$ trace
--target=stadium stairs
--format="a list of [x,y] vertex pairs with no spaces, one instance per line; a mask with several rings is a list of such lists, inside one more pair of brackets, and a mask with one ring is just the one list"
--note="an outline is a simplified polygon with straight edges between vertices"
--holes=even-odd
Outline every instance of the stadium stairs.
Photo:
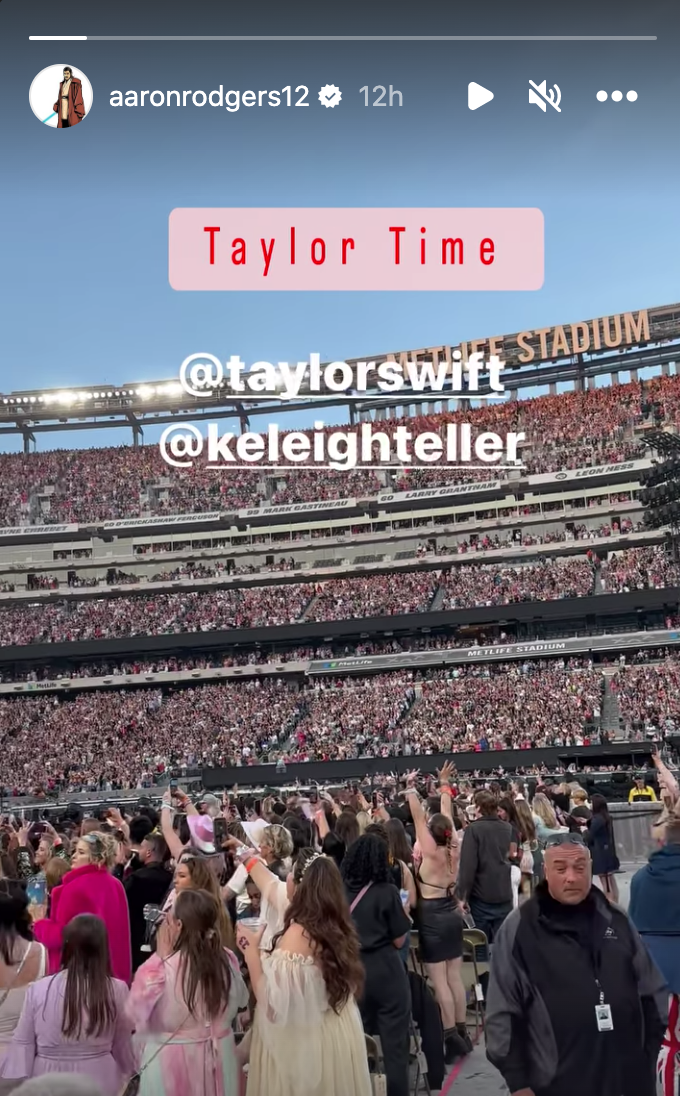
[[443,606],[445,597],[445,587],[443,583],[437,586],[437,588],[431,603],[427,610],[428,612],[440,610]]
[[601,728],[609,734],[612,734],[615,740],[623,740],[625,736],[623,730],[620,709],[617,695],[611,691],[611,676],[617,671],[613,668],[604,672],[604,688],[601,721]]
[[308,619],[308,615],[310,611],[318,599],[318,595],[314,594],[306,605],[299,618],[298,622],[302,622]]

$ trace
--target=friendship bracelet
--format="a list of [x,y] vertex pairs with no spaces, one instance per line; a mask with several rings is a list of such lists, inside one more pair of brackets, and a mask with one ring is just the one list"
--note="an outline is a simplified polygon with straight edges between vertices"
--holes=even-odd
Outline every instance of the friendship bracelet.
[[453,799],[453,793],[452,788],[448,785],[441,785],[439,790],[441,794],[447,793]]
[[244,868],[249,875],[254,865],[260,862],[259,857],[253,857],[244,863]]

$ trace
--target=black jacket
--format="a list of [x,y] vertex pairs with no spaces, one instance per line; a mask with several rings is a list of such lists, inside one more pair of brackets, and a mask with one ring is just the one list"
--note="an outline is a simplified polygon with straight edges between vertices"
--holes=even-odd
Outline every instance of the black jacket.
[[512,903],[511,866],[508,857],[513,834],[510,824],[495,817],[483,817],[472,822],[465,831],[461,848],[457,888],[458,895],[465,901],[472,899],[495,905]]
[[[580,906],[565,906],[551,899],[545,884],[540,884],[533,898],[509,916],[498,933],[493,950],[485,1032],[488,1058],[500,1071],[512,1093],[528,1087],[538,1096],[655,1096],[655,1064],[665,1025],[659,1006],[665,983],[624,912],[611,904],[595,887]],[[600,1002],[598,982],[605,1001],[612,1009],[613,1031],[598,1031],[595,1008]]]
[[143,915],[144,905],[162,905],[172,882],[172,876],[168,869],[156,862],[133,872],[123,884],[129,905],[133,971],[136,970],[150,955],[140,950],[146,939],[146,923]]

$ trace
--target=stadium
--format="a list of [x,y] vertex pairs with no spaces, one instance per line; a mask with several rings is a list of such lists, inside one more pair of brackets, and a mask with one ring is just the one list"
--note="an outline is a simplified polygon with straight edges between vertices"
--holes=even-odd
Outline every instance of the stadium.
[[[265,394],[244,404],[225,382],[207,397],[190,397],[173,378],[81,390],[17,391],[0,396],[0,433],[22,435],[24,452],[1,456],[0,601],[0,695],[4,798],[61,798],[156,787],[173,775],[206,787],[358,779],[375,772],[432,769],[453,751],[461,772],[528,771],[542,766],[609,771],[647,763],[652,739],[673,746],[680,675],[678,608],[680,590],[673,460],[680,419],[680,304],[463,343],[384,354],[384,360],[449,362],[477,353],[502,355],[508,399],[497,404],[442,398],[441,392],[347,398],[333,393],[281,403]],[[404,422],[440,432],[465,420],[482,429],[525,431],[520,467],[493,471],[362,466],[347,472],[304,468],[252,471],[169,468],[143,430],[178,421],[237,420],[243,432],[260,416],[270,420],[331,407],[351,428],[375,420],[388,432]],[[130,446],[49,451],[43,433],[90,430],[132,431]]]

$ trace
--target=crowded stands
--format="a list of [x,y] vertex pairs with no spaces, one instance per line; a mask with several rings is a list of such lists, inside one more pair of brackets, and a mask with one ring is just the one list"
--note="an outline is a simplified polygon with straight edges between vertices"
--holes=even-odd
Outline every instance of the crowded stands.
[[539,601],[588,596],[593,593],[594,581],[594,566],[588,559],[544,559],[538,563],[518,566],[487,565],[454,567],[444,573],[442,585],[444,593],[441,609],[456,609],[490,605],[501,605],[526,601]]
[[[84,523],[155,514],[196,513],[252,507],[264,501],[257,477],[224,469],[218,478],[201,464],[189,469],[173,469],[164,463],[156,446],[120,448],[0,456],[0,510],[6,525],[29,524],[29,514],[37,522],[75,522]],[[653,400],[659,411],[658,424],[677,421],[680,410],[680,379],[675,376],[654,377],[643,386],[633,383],[487,405],[478,408],[421,415],[417,419],[385,420],[380,427],[389,433],[402,422],[432,430],[450,422],[467,421],[480,430],[523,430],[531,441],[521,458],[528,474],[628,460],[642,453],[642,444],[633,437],[633,429],[645,421],[642,404]],[[359,468],[350,473],[328,470],[311,471],[303,467],[287,472],[277,479],[271,502],[299,502],[338,497],[373,496],[390,483],[380,483],[371,468]],[[462,481],[466,473],[416,467],[395,484],[399,490]]]
[[611,554],[603,570],[603,586],[608,593],[626,593],[632,590],[656,589],[680,585],[680,566],[671,559],[663,545],[657,545],[652,547],[641,549],[629,549]]
[[628,665],[618,670],[611,680],[611,690],[617,695],[619,707],[626,731],[634,738],[652,737],[676,732],[680,722],[678,699],[680,692],[680,658],[672,653],[658,665]]
[[[595,575],[601,564],[591,549],[585,558],[540,558],[538,562],[511,566],[496,564],[457,565],[441,572],[430,571],[390,572],[322,582],[223,589],[200,592],[178,592],[89,600],[75,600],[37,604],[9,605],[0,609],[0,642],[5,646],[66,642],[151,634],[177,634],[282,625],[299,621],[344,620],[374,616],[417,613],[432,610],[462,609],[524,602],[586,597],[594,593]],[[606,572],[610,581],[620,582],[622,591],[635,587],[634,577],[626,585],[625,576],[646,575],[653,586],[679,585],[680,571],[676,565],[663,561],[661,548],[632,548],[613,560]]]
[[265,679],[204,685],[167,692],[157,688],[84,691],[73,699],[47,696],[0,699],[0,743],[3,759],[2,781],[6,794],[42,787],[71,791],[81,788],[138,787],[169,771],[231,764],[246,765],[262,759],[315,760],[422,754],[452,750],[487,750],[552,745],[588,744],[598,733],[603,678],[599,672],[579,662],[530,662],[486,665],[422,674],[404,670],[362,678],[336,677],[299,687],[297,683]]
[[472,750],[519,749],[552,746],[588,745],[598,740],[603,686],[602,674],[594,669],[577,669],[560,661],[556,663],[524,662],[438,671],[413,684],[413,675],[401,672],[375,676],[364,683],[346,679],[333,679],[315,689],[304,717],[296,724],[290,760],[335,760],[367,755],[382,756],[415,755]]
[[295,689],[277,681],[257,680],[249,682],[209,684],[165,694],[159,689],[97,691],[79,694],[75,699],[63,701],[54,696],[0,699],[0,737],[2,756],[2,781],[6,794],[18,791],[25,793],[39,786],[64,791],[112,787],[131,788],[153,784],[154,777],[169,770],[237,762],[244,764],[285,743],[300,713],[300,697]]

